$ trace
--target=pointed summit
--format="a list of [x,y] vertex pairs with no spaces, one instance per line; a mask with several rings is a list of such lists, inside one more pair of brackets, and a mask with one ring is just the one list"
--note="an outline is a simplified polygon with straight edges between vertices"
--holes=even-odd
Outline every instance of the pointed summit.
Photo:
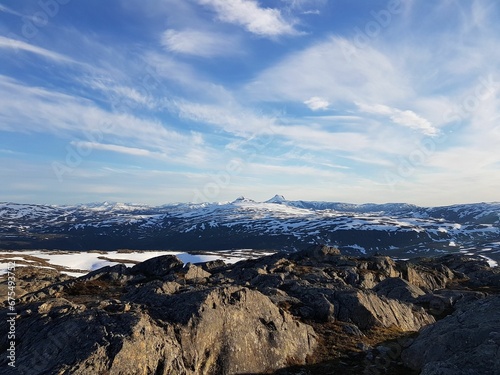
[[247,198],[243,196],[241,196],[239,197],[231,203],[235,204],[233,203],[249,202],[254,202],[254,200]]
[[266,201],[265,203],[272,203],[281,204],[287,201],[283,195],[279,195],[277,194],[272,198]]

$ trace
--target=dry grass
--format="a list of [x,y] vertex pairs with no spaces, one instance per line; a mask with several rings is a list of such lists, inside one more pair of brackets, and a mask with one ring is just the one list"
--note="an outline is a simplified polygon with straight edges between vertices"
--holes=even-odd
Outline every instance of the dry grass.
[[[300,374],[305,375],[334,374],[369,374],[412,375],[417,374],[399,363],[399,353],[398,346],[402,349],[401,343],[416,334],[404,332],[395,327],[388,328],[378,327],[364,333],[364,336],[357,336],[346,333],[341,322],[320,323],[312,322],[306,322],[314,327],[315,331],[318,335],[318,347],[314,354],[308,357],[306,365],[301,365],[291,362],[289,367],[275,372],[276,375]],[[374,347],[382,344],[396,349],[392,352],[369,360],[360,347],[360,343]]]
[[86,281],[80,281],[75,283],[71,286],[65,289],[64,293],[65,297],[79,297],[83,296],[90,297],[93,299],[99,298],[106,299],[116,298],[117,299],[122,295],[123,291],[123,287],[121,284],[107,280],[103,280],[97,279],[98,280]]

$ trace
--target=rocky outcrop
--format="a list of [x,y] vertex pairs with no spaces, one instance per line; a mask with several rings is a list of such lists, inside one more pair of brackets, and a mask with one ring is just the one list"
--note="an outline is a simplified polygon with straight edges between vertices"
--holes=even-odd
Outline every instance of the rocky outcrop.
[[[492,367],[498,363],[482,358],[496,349],[499,299],[493,298],[500,270],[492,269],[480,258],[449,255],[439,258],[423,258],[401,261],[382,256],[364,257],[349,257],[328,246],[317,245],[293,254],[282,253],[229,265],[217,260],[200,264],[183,264],[175,255],[154,258],[130,268],[120,265],[99,269],[79,278],[45,277],[38,290],[30,290],[19,298],[17,328],[18,373],[31,375],[48,373],[67,374],[233,374],[267,373],[292,365],[305,366],[309,363],[325,361],[356,355],[356,372],[378,367],[382,357],[386,366],[401,367],[401,349],[406,368],[433,374],[467,368],[477,358]],[[420,333],[411,345],[406,341],[395,350],[387,349],[387,341]],[[317,373],[348,373],[351,369],[342,367]],[[467,350],[474,355],[471,360],[460,358],[460,350]],[[0,367],[5,368],[5,358],[0,358]],[[465,338],[471,333],[472,341]]]
[[403,351],[402,358],[405,364],[411,368],[420,371],[420,375],[470,375],[474,374],[495,375],[500,374],[500,296],[496,295],[466,305],[440,321],[423,329],[412,345]]
[[359,328],[365,330],[377,326],[390,327],[394,326],[404,331],[417,331],[424,326],[435,322],[434,317],[423,310],[425,309],[391,299],[380,297],[374,293],[359,291],[338,293],[339,310],[338,316],[340,320],[356,324]]
[[393,299],[401,301],[410,302],[415,302],[419,296],[425,295],[426,293],[416,285],[411,284],[407,281],[403,279],[395,277],[391,277],[393,278],[388,278],[377,284],[373,289],[379,296],[384,296]]
[[62,298],[25,306],[18,323],[18,332],[22,339],[17,349],[20,354],[18,370],[20,374],[64,373],[79,374],[99,373],[120,374],[217,374],[258,373],[286,366],[291,363],[303,363],[307,355],[311,355],[316,344],[316,336],[311,327],[296,321],[291,315],[278,308],[265,296],[258,292],[237,286],[210,289],[178,294],[162,294],[133,299],[129,301],[107,301],[94,306],[78,304]]
[[[20,296],[24,294],[34,292],[56,283],[71,279],[72,278],[64,274],[60,274],[57,270],[48,268],[42,268],[30,266],[18,267],[15,272],[16,286],[15,288],[16,296]],[[0,282],[0,303],[4,302],[7,298],[8,284],[7,280]]]

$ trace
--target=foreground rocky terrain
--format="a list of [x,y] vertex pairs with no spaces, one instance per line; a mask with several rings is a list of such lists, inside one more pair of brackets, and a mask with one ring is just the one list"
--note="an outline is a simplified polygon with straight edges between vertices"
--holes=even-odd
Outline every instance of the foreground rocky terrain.
[[[183,264],[177,257],[170,255],[149,259],[130,268],[120,265],[105,267],[78,278],[63,277],[56,271],[26,267],[16,271],[18,296],[16,328],[16,369],[11,373],[30,374],[291,374],[500,374],[500,268],[491,268],[483,258],[459,254],[397,261],[385,256],[355,257],[343,255],[335,248],[317,245],[295,253],[282,253],[229,265],[220,260],[196,264]],[[1,373],[9,373],[8,360],[4,354],[0,359]],[[8,346],[2,341],[1,351],[6,354]],[[5,318],[8,309],[1,311]]]

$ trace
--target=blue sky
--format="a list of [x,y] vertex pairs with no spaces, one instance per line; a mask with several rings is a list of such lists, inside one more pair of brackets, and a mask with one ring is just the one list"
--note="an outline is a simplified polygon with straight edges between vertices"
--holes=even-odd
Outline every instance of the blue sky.
[[64,0],[8,1],[0,1],[0,201],[64,204],[105,200],[157,204],[172,202],[227,201],[242,195],[262,201],[278,193],[289,199],[365,202],[406,202],[430,206],[483,201],[499,201],[500,184],[500,73],[500,4],[496,1],[468,1],[254,0]]

